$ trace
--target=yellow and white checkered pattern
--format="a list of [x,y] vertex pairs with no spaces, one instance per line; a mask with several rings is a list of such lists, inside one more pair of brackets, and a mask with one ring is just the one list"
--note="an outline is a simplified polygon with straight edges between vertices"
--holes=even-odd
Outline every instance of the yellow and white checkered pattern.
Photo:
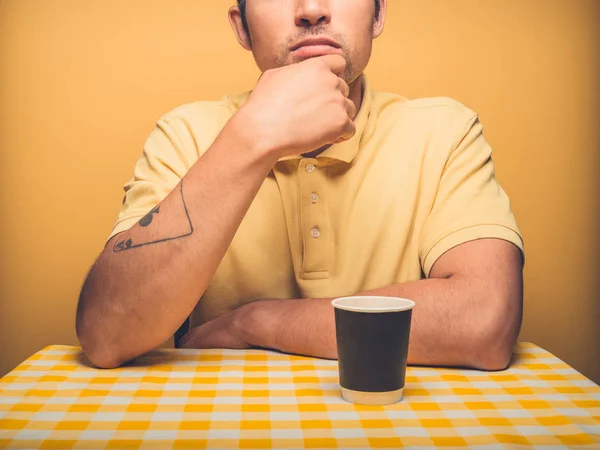
[[521,344],[508,371],[497,372],[409,367],[404,401],[392,406],[360,406],[347,403],[340,396],[337,362],[259,350],[156,350],[119,369],[100,370],[89,367],[79,348],[70,346],[50,346],[32,356],[0,380],[0,448],[224,448],[437,448],[468,447],[484,449],[526,448],[600,448],[600,387],[546,351],[531,344]]

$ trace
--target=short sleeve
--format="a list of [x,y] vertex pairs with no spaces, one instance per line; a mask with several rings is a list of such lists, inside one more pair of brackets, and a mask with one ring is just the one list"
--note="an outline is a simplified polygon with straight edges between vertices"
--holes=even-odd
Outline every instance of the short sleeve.
[[185,149],[184,143],[187,139],[176,132],[175,119],[165,116],[157,122],[156,127],[150,134],[145,143],[143,152],[134,167],[133,176],[124,186],[125,195],[123,199],[123,204],[119,213],[117,221],[108,239],[121,232],[129,229],[158,204],[175,188],[193,164],[194,160],[193,155]]
[[431,269],[438,258],[453,247],[469,241],[485,238],[503,239],[516,245],[523,253],[524,245],[507,195],[496,180],[494,166],[491,156],[492,150],[483,135],[483,128],[477,116],[473,116],[468,122],[457,143],[448,158],[443,171],[432,209],[425,223],[419,243],[419,254],[424,274],[429,277]]

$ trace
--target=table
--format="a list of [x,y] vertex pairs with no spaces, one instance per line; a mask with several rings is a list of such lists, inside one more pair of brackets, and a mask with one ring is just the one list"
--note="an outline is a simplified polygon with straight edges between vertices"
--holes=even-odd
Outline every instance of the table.
[[32,356],[0,380],[0,448],[337,448],[466,447],[492,449],[517,448],[600,448],[600,387],[548,352],[532,344],[521,343],[510,368],[502,373],[442,368],[409,367],[404,401],[392,406],[362,406],[350,404],[341,399],[336,361],[289,355],[263,350],[156,350],[119,369],[100,370],[89,367],[79,347],[52,345]]

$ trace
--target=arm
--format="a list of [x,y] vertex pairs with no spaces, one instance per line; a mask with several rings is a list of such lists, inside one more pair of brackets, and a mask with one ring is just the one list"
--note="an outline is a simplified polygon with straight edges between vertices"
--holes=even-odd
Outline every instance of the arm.
[[[354,125],[351,120],[355,110],[348,97],[349,88],[337,75],[345,70],[345,61],[337,54],[265,72],[246,104],[232,117],[213,143],[184,176],[176,188],[134,226],[110,240],[89,273],[80,294],[76,322],[77,334],[83,349],[94,364],[100,367],[115,367],[154,348],[169,338],[195,307],[219,265],[241,222],[268,173],[279,158],[291,154],[304,153],[339,139],[349,139],[354,133]],[[301,102],[304,108],[293,108]]]
[[[408,360],[409,364],[463,366],[489,370],[504,369],[508,364],[519,333],[522,313],[522,264],[520,251],[512,244],[498,239],[482,239],[462,244],[448,251],[437,260],[428,279],[398,284],[358,294],[392,296],[408,298],[416,302],[412,321]],[[330,303],[331,299],[301,299],[297,300],[268,300],[251,303],[233,312],[232,321],[236,333],[249,345],[276,349],[286,352],[336,359],[337,353],[333,308]],[[191,332],[185,342],[185,346],[210,346],[209,335]]]
[[92,268],[83,286],[79,301],[76,326],[82,347],[94,364],[101,367],[115,367],[167,340],[193,309],[215,271],[247,210],[273,163],[263,151],[250,145],[251,140],[242,134],[238,116],[230,121],[214,143],[189,171],[178,186],[155,208],[130,229],[112,238]]

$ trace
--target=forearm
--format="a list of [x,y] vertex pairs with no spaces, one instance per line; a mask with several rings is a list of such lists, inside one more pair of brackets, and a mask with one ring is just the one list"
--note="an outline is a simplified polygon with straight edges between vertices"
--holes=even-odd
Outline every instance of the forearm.
[[[409,364],[448,366],[465,366],[492,370],[503,368],[507,363],[517,338],[520,321],[520,311],[503,311],[490,307],[489,292],[480,292],[475,288],[466,289],[464,280],[457,276],[448,278],[422,280],[398,284],[357,294],[402,297],[414,300],[416,305],[413,311],[408,360]],[[336,359],[337,355],[334,315],[331,299],[301,299],[297,300],[267,300],[247,305],[249,320],[245,322],[245,334],[250,345],[279,349],[286,352]]]
[[77,332],[83,348],[94,363],[101,366],[119,365],[157,346],[169,338],[190,313],[203,293],[222,259],[248,209],[274,162],[262,152],[250,145],[231,120],[214,143],[189,171],[178,186],[160,203],[158,212],[149,215],[129,230],[114,237],[107,245],[90,272],[83,286],[78,307]]

